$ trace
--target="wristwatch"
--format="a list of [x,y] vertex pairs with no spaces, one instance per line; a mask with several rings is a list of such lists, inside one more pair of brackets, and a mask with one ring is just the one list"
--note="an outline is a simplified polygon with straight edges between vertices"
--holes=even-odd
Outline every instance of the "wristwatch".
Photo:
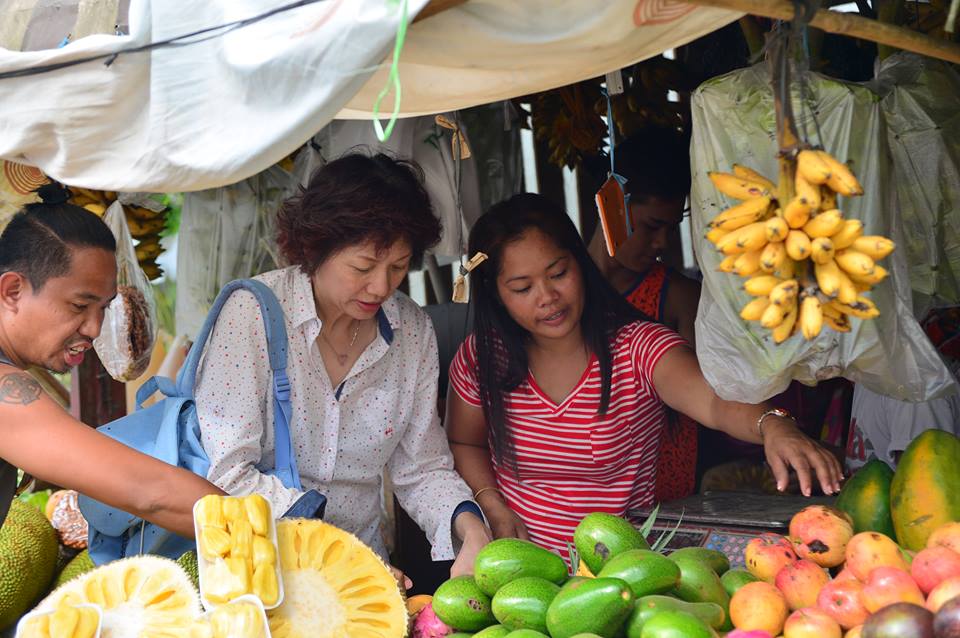
[[774,408],[764,412],[757,420],[756,424],[758,433],[762,443],[764,438],[762,427],[762,424],[765,418],[769,416],[777,416],[783,418],[789,419],[795,422],[797,420],[787,411],[780,408]]

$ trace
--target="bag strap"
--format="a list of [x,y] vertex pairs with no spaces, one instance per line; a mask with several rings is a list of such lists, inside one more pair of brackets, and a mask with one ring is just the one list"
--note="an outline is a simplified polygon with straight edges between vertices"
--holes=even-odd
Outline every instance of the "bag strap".
[[260,307],[265,331],[269,359],[272,372],[274,405],[275,473],[285,487],[302,490],[295,456],[293,450],[289,427],[292,416],[289,379],[286,373],[288,343],[283,310],[272,290],[261,282],[250,279],[238,279],[226,284],[215,300],[177,378],[176,387],[181,396],[193,396],[194,388],[200,360],[210,334],[227,299],[238,289],[246,290],[254,295]]

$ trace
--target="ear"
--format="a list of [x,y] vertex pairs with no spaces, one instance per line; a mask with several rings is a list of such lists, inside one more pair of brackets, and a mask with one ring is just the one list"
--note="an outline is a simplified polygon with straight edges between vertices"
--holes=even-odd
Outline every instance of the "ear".
[[13,312],[17,311],[20,302],[26,295],[31,294],[32,289],[28,281],[21,273],[10,271],[0,274],[0,304],[3,308]]

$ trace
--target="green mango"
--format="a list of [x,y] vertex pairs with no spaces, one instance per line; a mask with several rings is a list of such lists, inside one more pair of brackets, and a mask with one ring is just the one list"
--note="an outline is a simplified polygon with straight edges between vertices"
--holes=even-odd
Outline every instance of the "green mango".
[[657,595],[649,595],[636,601],[634,608],[626,624],[626,632],[627,638],[641,638],[643,627],[650,618],[665,611],[683,612],[694,616],[714,629],[719,629],[725,625],[727,620],[726,613],[723,608],[714,603],[690,603],[669,596]]
[[519,629],[506,634],[505,638],[551,638],[543,633],[535,630],[527,629]]
[[474,634],[473,633],[474,638],[504,638],[511,630],[497,623],[496,625],[492,625]]
[[739,569],[730,570],[721,575],[721,582],[724,588],[732,598],[735,592],[745,585],[752,582],[757,582],[759,579],[748,571]]
[[[730,597],[718,576],[711,566],[689,556],[671,557],[680,569],[681,573],[680,583],[673,593],[679,598],[688,602],[711,602],[719,605],[728,617]],[[723,628],[730,627],[728,618]]]
[[609,559],[597,576],[619,578],[628,583],[635,597],[639,597],[671,591],[680,583],[680,570],[675,562],[656,552],[649,550],[636,549],[623,552]]
[[625,551],[633,549],[650,549],[649,545],[641,533],[626,519],[608,513],[594,512],[584,517],[576,527],[574,533],[574,541],[580,560],[584,561],[592,574],[598,574],[609,559]]
[[446,638],[470,638],[476,634],[471,633],[455,632],[446,636]]
[[461,576],[447,580],[438,587],[431,602],[434,613],[445,624],[457,631],[476,632],[496,623],[491,608],[491,599],[478,586],[473,577],[469,576]]
[[535,577],[523,577],[509,582],[498,590],[492,600],[492,610],[495,617],[500,623],[511,630],[524,629],[532,629],[542,632],[547,632],[546,619],[547,608],[561,589],[558,585],[544,579]]
[[662,611],[651,617],[644,626],[639,638],[717,638],[717,633],[709,626],[695,616],[681,611]]
[[682,558],[690,558],[703,562],[708,563],[711,567],[718,575],[722,575],[730,569],[730,562],[727,556],[722,552],[716,550],[700,547],[686,547],[674,551],[670,555],[671,559]]
[[590,633],[581,633],[573,636],[570,638],[602,638],[596,634]]
[[588,578],[561,590],[556,596],[547,611],[547,627],[552,638],[570,638],[581,633],[593,633],[604,638],[614,638],[623,625],[633,608],[634,598],[627,583],[617,578]]
[[492,541],[479,551],[474,561],[474,577],[481,591],[492,597],[502,586],[515,579],[523,577],[538,577],[559,585],[566,581],[568,574],[567,566],[560,556],[528,541],[512,538],[503,538]]
[[572,576],[561,585],[561,591],[568,589],[575,586],[579,583],[584,581],[591,580],[591,577],[581,576]]

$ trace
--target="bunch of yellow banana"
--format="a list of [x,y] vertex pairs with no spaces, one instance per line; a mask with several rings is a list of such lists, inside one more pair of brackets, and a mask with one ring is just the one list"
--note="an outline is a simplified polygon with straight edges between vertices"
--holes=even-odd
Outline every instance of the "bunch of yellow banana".
[[73,605],[64,597],[53,612],[33,615],[25,619],[17,635],[23,638],[94,638],[99,630],[101,622],[101,617],[97,608],[92,605]]
[[[131,235],[137,243],[135,248],[139,265],[150,281],[158,278],[164,273],[155,260],[164,252],[160,242],[160,236],[166,225],[169,208],[154,210],[146,207],[124,204],[124,212]],[[68,186],[71,195],[69,202],[81,207],[102,217],[111,204],[117,199],[117,193],[112,191],[100,191],[72,186]]]
[[752,169],[735,164],[732,173],[709,172],[709,177],[718,191],[741,202],[713,217],[706,236],[724,256],[717,269],[745,277],[744,290],[755,298],[743,307],[740,314],[746,321],[757,321],[772,332],[774,343],[780,343],[799,331],[807,339],[816,338],[824,324],[838,332],[850,331],[849,318],[871,319],[879,315],[876,305],[862,295],[888,275],[888,271],[876,263],[891,253],[895,247],[892,241],[880,235],[865,236],[860,220],[845,219],[837,206],[837,195],[856,196],[863,194],[861,186],[847,166],[823,151],[803,149],[797,157],[794,188],[795,194],[786,202],[778,200],[781,193],[774,183]]
[[208,495],[198,501],[194,514],[197,531],[198,555],[204,560],[201,564],[201,592],[207,600],[215,604],[226,603],[240,596],[251,593],[258,597],[267,608],[275,605],[279,598],[279,584],[276,565],[277,549],[271,537],[273,523],[268,502],[258,493],[243,497],[235,497]]

